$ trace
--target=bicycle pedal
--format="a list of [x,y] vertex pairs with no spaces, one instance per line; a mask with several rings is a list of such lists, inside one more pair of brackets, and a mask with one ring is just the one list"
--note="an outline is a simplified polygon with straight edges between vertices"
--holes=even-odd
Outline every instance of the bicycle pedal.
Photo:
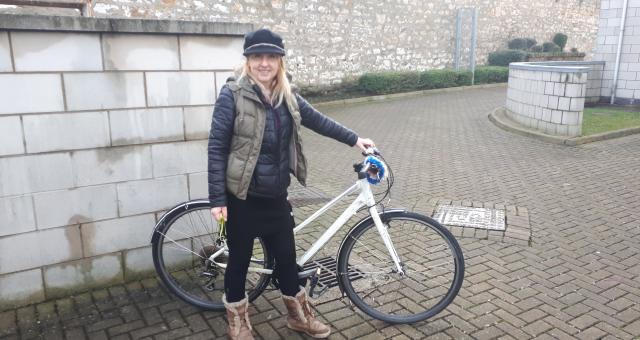
[[316,271],[309,277],[309,295],[310,297],[315,298],[315,296],[314,292],[316,288],[319,281],[319,276],[321,272],[321,268],[319,266]]

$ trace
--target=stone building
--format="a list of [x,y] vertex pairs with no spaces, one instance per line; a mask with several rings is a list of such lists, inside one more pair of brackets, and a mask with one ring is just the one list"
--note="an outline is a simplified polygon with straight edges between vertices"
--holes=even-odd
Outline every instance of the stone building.
[[[640,0],[603,0],[601,4],[596,45],[594,51],[593,60],[605,61],[601,94],[602,100],[609,102],[614,84],[615,73],[617,69],[617,84],[615,84],[615,103],[620,104],[633,104],[637,105],[640,101]],[[620,41],[621,24],[623,20],[623,11],[626,15],[624,22],[624,30]],[[616,64],[618,49],[620,53],[618,68]],[[623,9],[626,4],[626,11]]]

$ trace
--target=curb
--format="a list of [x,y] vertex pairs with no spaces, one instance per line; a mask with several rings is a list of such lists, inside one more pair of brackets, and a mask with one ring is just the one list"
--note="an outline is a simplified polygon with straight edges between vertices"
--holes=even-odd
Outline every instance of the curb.
[[395,99],[397,98],[412,97],[421,95],[460,91],[468,89],[487,88],[502,87],[506,87],[508,83],[490,83],[492,84],[487,84],[464,86],[427,90],[381,95],[354,98],[331,101],[314,103],[311,105],[316,106],[326,106],[341,105],[361,103],[376,101],[382,101]]
[[528,137],[530,137],[550,143],[570,146],[574,146],[593,142],[617,138],[639,133],[640,133],[640,127],[638,127],[623,129],[586,136],[569,138],[550,135],[531,129],[525,127],[515,122],[505,115],[506,107],[498,107],[491,112],[488,116],[489,120],[501,129]]

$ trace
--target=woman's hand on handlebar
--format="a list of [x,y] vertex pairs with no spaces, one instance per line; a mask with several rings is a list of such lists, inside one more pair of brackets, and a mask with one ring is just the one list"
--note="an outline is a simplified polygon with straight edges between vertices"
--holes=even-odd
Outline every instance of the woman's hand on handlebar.
[[358,137],[358,139],[355,145],[356,146],[357,146],[363,151],[367,151],[368,148],[372,148],[375,147],[375,143],[370,139],[366,138],[362,138]]
[[225,206],[221,207],[215,207],[211,209],[211,213],[215,221],[219,221],[221,217],[222,219],[223,217],[224,221],[227,221],[227,207]]

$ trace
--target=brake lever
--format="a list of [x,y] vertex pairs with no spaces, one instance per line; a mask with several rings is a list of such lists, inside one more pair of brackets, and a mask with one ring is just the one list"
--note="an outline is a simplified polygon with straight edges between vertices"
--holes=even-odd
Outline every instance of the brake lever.
[[371,148],[368,148],[364,151],[362,153],[363,156],[374,155],[379,156],[380,154],[379,150],[378,149],[374,147],[369,147]]

